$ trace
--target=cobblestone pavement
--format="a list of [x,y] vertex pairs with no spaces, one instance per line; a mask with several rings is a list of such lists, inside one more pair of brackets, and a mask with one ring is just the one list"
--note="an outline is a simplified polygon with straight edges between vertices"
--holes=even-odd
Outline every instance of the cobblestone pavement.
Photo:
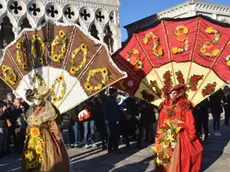
[[[71,168],[73,172],[109,172],[107,171],[116,172],[126,172],[130,171],[135,172],[154,171],[154,157],[152,152],[150,146],[148,146],[138,152],[134,145],[130,148],[121,148],[122,153],[118,155],[109,155],[104,151],[100,149],[86,149],[82,148],[76,149],[68,149],[70,160]],[[230,135],[230,127],[226,127],[223,125],[221,125],[221,129],[222,137],[215,137],[211,134],[208,141],[205,144],[204,154],[203,159],[203,164],[202,171],[209,172],[230,172],[230,145],[229,141]],[[16,171],[20,171],[20,159],[18,155],[13,154],[0,160],[0,172]]]

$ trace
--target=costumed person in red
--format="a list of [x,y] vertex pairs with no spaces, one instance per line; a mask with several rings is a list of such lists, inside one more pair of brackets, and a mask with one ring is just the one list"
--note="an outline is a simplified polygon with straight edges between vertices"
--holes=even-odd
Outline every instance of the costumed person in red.
[[186,86],[183,84],[178,84],[166,93],[166,99],[160,106],[161,111],[159,116],[158,123],[156,138],[156,146],[152,148],[157,154],[156,160],[157,164],[156,171],[173,172],[199,172],[201,167],[202,158],[202,154],[203,148],[196,134],[195,123],[192,112],[192,105],[185,95],[186,90]]

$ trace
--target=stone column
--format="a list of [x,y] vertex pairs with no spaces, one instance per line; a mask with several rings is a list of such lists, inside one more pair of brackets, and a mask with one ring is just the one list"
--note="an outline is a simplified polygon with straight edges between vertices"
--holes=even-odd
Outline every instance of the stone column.
[[16,39],[17,35],[18,36],[21,30],[21,27],[13,27],[12,30]]

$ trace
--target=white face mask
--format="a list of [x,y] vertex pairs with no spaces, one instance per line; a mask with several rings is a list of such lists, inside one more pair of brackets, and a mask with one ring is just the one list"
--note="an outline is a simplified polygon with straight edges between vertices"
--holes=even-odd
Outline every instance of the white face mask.
[[169,96],[171,98],[169,99],[174,99],[177,95],[177,91],[172,91]]
[[38,99],[34,99],[34,104],[36,105],[40,105],[42,103],[42,99],[40,98]]

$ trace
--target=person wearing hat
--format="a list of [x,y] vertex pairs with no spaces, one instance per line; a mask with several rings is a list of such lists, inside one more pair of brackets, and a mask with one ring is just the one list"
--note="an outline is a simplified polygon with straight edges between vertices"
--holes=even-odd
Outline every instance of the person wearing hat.
[[69,172],[69,158],[63,143],[61,139],[61,134],[59,129],[56,123],[55,118],[57,117],[58,111],[47,99],[50,94],[50,90],[46,87],[42,86],[38,88],[33,90],[30,89],[26,91],[26,100],[32,103],[26,114],[26,121],[27,125],[26,132],[26,137],[24,149],[22,156],[22,171],[45,171],[54,172],[63,171]]
[[[195,121],[193,117],[192,110],[193,107],[191,103],[186,97],[186,86],[183,84],[178,84],[172,88],[167,92],[165,100],[160,106],[160,112],[157,129],[158,133],[156,136],[156,146],[157,150],[166,149],[168,153],[161,155],[159,153],[156,160],[157,164],[156,171],[188,172],[199,172],[201,167],[203,146],[197,136],[196,137]],[[176,132],[171,131],[169,125],[177,127]],[[161,147],[163,143],[161,137],[165,138],[164,139],[164,145],[165,146]],[[162,136],[165,134],[167,137]]]

